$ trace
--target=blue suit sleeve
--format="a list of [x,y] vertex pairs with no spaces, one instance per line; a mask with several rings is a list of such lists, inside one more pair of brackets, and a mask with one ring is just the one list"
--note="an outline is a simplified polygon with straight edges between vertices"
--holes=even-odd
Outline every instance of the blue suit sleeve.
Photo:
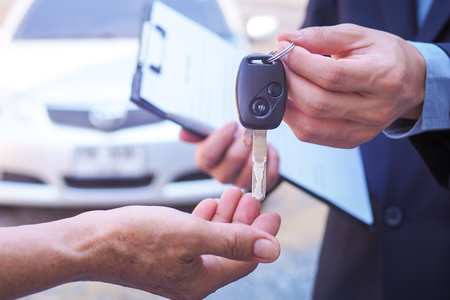
[[423,112],[419,120],[415,121],[403,119],[399,119],[386,129],[384,132],[388,137],[396,139],[407,137],[424,132],[429,131],[441,130],[450,128],[450,59],[446,52],[440,47],[434,44],[414,42],[409,42],[417,48],[425,59],[427,68],[426,75],[425,97],[424,100]]

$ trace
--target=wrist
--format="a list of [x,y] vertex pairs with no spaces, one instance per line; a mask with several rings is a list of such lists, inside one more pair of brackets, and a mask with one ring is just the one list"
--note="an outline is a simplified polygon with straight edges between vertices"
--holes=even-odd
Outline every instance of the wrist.
[[52,266],[55,265],[58,270],[57,275],[62,280],[59,284],[71,282],[87,280],[87,275],[91,267],[90,260],[91,256],[88,245],[95,235],[92,231],[87,228],[89,226],[84,222],[79,222],[78,217],[74,217],[42,225],[48,227],[45,229],[52,240],[51,246],[51,250],[56,261],[53,261]]
[[116,230],[114,230],[115,226],[111,226],[110,222],[104,218],[104,211],[91,211],[66,220],[61,225],[65,234],[60,241],[66,248],[65,252],[71,254],[66,256],[72,264],[73,271],[69,281],[106,281],[105,277],[110,273],[109,267],[115,264],[112,257],[119,257],[117,247],[114,240],[111,237],[115,235]]
[[411,84],[412,88],[411,95],[411,105],[399,118],[418,120],[422,114],[425,95],[426,71],[426,62],[424,58],[417,48],[410,43],[406,43],[407,52],[406,55],[410,60],[409,64],[412,68],[412,70],[406,70],[412,77]]
[[[73,276],[72,281],[98,281],[124,285],[128,285],[130,280],[129,275],[139,271],[142,266],[138,262],[142,259],[142,255],[152,256],[154,249],[150,250],[153,244],[152,227],[154,219],[160,217],[163,212],[158,213],[156,206],[151,210],[152,214],[147,214],[145,218],[141,218],[143,208],[130,206],[106,211],[96,211],[88,212],[67,220],[70,236],[65,244],[69,245],[74,263],[78,264],[77,272]],[[147,228],[144,232],[141,228]]]
[[426,71],[425,94],[423,106],[421,131],[432,131],[446,129],[450,128],[450,120],[449,116],[450,106],[450,89],[448,88],[450,85],[450,60],[448,54],[436,44],[415,42],[408,42],[415,47],[420,52],[426,63]]
[[413,107],[402,115],[401,117],[396,120],[402,119],[405,119],[418,120],[422,114],[423,108],[423,101],[422,99],[422,103]]

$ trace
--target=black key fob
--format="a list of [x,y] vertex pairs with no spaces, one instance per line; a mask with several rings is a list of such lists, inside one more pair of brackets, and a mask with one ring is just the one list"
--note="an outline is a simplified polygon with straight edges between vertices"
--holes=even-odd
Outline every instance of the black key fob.
[[245,128],[252,129],[274,129],[278,127],[282,121],[285,111],[287,96],[287,90],[285,70],[282,62],[278,59],[272,63],[265,62],[273,55],[259,54],[252,54],[245,57],[242,61],[239,68],[236,81],[236,104],[240,121]]

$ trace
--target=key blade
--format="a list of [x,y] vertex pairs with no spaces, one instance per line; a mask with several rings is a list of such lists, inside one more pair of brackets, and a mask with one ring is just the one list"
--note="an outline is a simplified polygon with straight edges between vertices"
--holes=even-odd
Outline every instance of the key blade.
[[264,200],[266,193],[266,174],[267,152],[267,130],[253,130],[253,165],[252,188],[252,196],[255,200],[260,201]]

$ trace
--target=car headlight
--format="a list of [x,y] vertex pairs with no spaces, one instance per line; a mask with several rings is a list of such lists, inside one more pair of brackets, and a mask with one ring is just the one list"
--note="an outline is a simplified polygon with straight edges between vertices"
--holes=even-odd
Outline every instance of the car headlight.
[[9,91],[0,87],[0,122],[18,122],[27,123],[32,122],[36,120],[36,116],[38,109],[36,104],[29,98],[23,95]]

